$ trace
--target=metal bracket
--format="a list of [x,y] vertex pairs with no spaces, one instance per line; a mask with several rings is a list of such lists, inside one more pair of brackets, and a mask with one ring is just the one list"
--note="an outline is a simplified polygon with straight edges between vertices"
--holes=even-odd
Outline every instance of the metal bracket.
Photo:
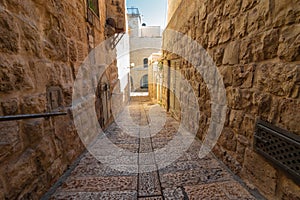
[[111,45],[112,49],[115,49],[117,45],[121,40],[123,37],[125,33],[119,33],[115,34],[115,35],[112,40],[111,44],[112,46]]

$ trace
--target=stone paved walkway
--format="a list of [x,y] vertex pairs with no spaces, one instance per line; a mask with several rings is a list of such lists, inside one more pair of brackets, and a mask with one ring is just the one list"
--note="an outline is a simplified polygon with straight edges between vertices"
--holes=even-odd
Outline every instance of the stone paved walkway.
[[[142,171],[143,168],[149,166],[158,166],[157,159],[150,160],[141,159],[142,153],[148,152],[152,152],[166,145],[172,138],[179,127],[179,123],[166,114],[167,118],[164,127],[158,134],[153,135],[149,138],[142,138],[140,139],[127,135],[115,122],[106,132],[107,137],[117,146],[137,154],[137,159],[132,161],[133,166],[136,161],[140,173],[130,172],[121,172],[113,169],[94,158],[89,152],[85,154],[68,177],[64,180],[61,186],[56,189],[55,193],[50,196],[50,199],[118,199],[127,200],[138,199],[151,200],[170,199],[174,200],[181,199],[185,200],[188,199],[220,199],[224,200],[229,199],[255,199],[239,182],[235,180],[234,176],[211,154],[202,159],[197,157],[201,144],[197,141],[193,142],[188,151],[184,152],[179,159],[167,167],[149,172]],[[149,121],[148,112],[152,103],[144,101],[145,102],[132,102],[129,107],[131,116],[134,121],[142,125],[147,125]],[[105,146],[101,152],[106,152]]]

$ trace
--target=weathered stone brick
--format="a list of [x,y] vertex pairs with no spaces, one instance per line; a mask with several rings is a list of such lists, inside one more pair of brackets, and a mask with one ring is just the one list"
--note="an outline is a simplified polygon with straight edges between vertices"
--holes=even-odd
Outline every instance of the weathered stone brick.
[[251,88],[253,84],[253,80],[255,68],[255,65],[251,65],[247,66],[243,65],[244,66],[240,66],[234,67],[232,74],[233,72],[233,82],[232,86],[235,87],[247,88]]
[[24,49],[27,54],[32,54],[38,57],[41,57],[42,49],[42,43],[40,38],[40,34],[38,29],[34,23],[24,23],[20,22],[20,28],[22,29],[22,33],[21,48]]
[[265,90],[272,94],[273,94],[277,96],[287,96],[291,93],[292,87],[295,83],[297,74],[296,71],[297,67],[294,65],[278,64],[277,63],[276,68],[274,64],[264,64],[256,67],[256,80],[255,85],[261,90]]
[[246,11],[253,8],[253,7],[257,5],[259,1],[257,0],[243,0],[241,10],[245,12]]
[[253,55],[252,50],[253,52],[252,47],[253,49],[252,42],[254,41],[250,40],[242,40],[240,46],[240,54],[239,58],[241,63],[244,64],[245,64],[249,63],[253,61]]
[[36,114],[45,112],[46,108],[47,100],[46,101],[46,96],[45,94],[41,94],[39,95],[34,95],[26,96],[23,98],[23,102],[21,104],[21,110],[23,114]]
[[219,44],[221,44],[227,42],[231,39],[233,30],[234,29],[234,25],[232,24],[231,20],[228,20],[224,22],[223,21],[222,26],[220,30],[220,37]]
[[75,42],[71,40],[69,43],[69,53],[70,61],[75,62],[77,61],[77,53],[76,44]]
[[248,12],[248,22],[247,31],[249,35],[254,35],[258,32],[261,32],[264,28],[266,26],[270,24],[271,22],[271,20],[269,16],[270,9],[270,5],[269,1],[264,0],[258,1],[251,1],[251,2],[247,0],[245,6],[247,3],[250,7],[257,3],[257,5]]
[[271,59],[277,56],[278,47],[279,43],[279,30],[272,30],[268,32],[267,32],[263,40],[263,45],[264,59]]
[[245,136],[247,139],[248,137],[248,142],[252,143],[253,136],[255,129],[255,122],[256,120],[254,116],[249,114],[245,114],[245,115],[242,122],[241,127],[241,128],[238,132],[238,134]]
[[22,155],[17,161],[14,161],[14,163],[10,163],[10,165],[6,167],[5,172],[6,170],[6,178],[10,187],[8,188],[9,192],[7,195],[7,198],[14,198],[18,197],[16,195],[21,192],[24,187],[28,184],[30,184],[32,180],[34,180],[38,172],[38,170],[35,159],[36,155],[34,151],[29,149],[25,152]]
[[27,64],[24,60],[20,59],[16,59],[15,57],[3,57],[3,59],[1,63],[0,62],[1,70],[0,75],[1,79],[0,90],[2,92],[11,92],[14,90],[24,90],[33,89],[34,87],[31,76],[31,72],[28,68]]
[[56,155],[58,154],[55,143],[54,144],[53,139],[49,136],[44,136],[41,141],[39,145],[37,147],[37,151],[38,161],[42,167],[46,170],[54,161],[58,156]]
[[24,133],[23,137],[25,137],[28,145],[32,146],[34,149],[37,144],[36,143],[40,141],[41,137],[42,139],[44,135],[44,129],[43,124],[44,120],[42,119],[31,119],[27,120],[24,120],[22,124],[22,132]]
[[275,169],[267,162],[252,150],[248,148],[247,147],[245,154],[245,156],[243,168],[240,175],[248,181],[245,183],[252,183],[259,186],[258,190],[267,197],[271,199],[275,198],[276,192],[276,181],[278,177],[276,169]]
[[286,200],[295,200],[300,199],[299,186],[300,185],[298,185],[289,179],[285,177],[281,177],[280,180],[280,184],[282,188],[283,192],[281,199]]
[[243,120],[244,113],[241,111],[235,110],[231,110],[229,120],[229,127],[233,128],[237,131],[239,131],[240,128]]
[[7,9],[11,11],[15,11],[19,10],[23,11],[19,13],[22,20],[23,18],[25,22],[26,21],[32,21],[32,24],[35,24],[37,19],[36,16],[40,15],[39,14],[39,9],[36,9],[36,5],[34,4],[43,5],[44,1],[41,1],[39,2],[35,0],[28,2],[22,2],[15,0],[11,0],[10,2],[6,1],[4,4]]
[[240,10],[242,2],[242,0],[229,0],[225,1],[224,9],[223,11],[223,15],[228,16],[232,18],[236,17],[238,14]]
[[1,122],[0,125],[0,160],[1,162],[5,159],[13,154],[17,154],[19,152],[23,149],[23,144],[21,139],[20,130],[18,122],[14,121],[10,122]]
[[8,99],[10,100],[2,101],[1,104],[4,115],[13,115],[17,113],[18,113],[18,105],[19,107],[18,99]]
[[272,12],[273,21],[273,25],[274,27],[278,27],[282,26],[286,24],[290,24],[298,22],[297,21],[297,17],[299,20],[299,1],[295,0],[288,0],[283,2],[281,1],[273,1]]
[[252,61],[256,62],[260,62],[264,60],[263,43],[263,38],[264,34],[263,33],[259,33],[259,34],[253,36],[253,38],[251,38],[251,41],[252,51],[251,55],[253,55],[252,60],[250,60],[250,62]]
[[17,26],[16,22],[13,16],[10,14],[6,12],[1,11],[0,16],[0,46],[1,52],[14,53],[18,52],[19,48],[19,43],[20,39],[19,37],[20,35],[18,31],[19,30]]
[[279,41],[281,41],[280,42],[278,50],[278,54],[279,58],[285,61],[299,61],[300,59],[300,25],[295,25],[283,29],[281,33]]
[[287,128],[288,130],[297,134],[300,135],[299,125],[300,123],[300,115],[299,111],[300,107],[300,102],[297,98],[297,100],[291,99],[282,99],[279,103],[279,123],[282,128]]
[[213,13],[210,13],[207,17],[205,28],[205,33],[209,33],[214,27],[214,26],[217,21],[216,16],[215,17]]
[[245,109],[249,109],[250,108],[252,104],[251,99],[252,101],[252,92],[246,89],[244,89],[230,88],[227,93],[228,102],[228,106],[231,108],[239,110]]
[[258,108],[259,115],[264,119],[267,120],[269,115],[270,109],[271,111],[271,106],[272,98],[270,94],[263,93],[259,92],[254,92],[253,97],[253,105],[257,106]]
[[243,163],[244,159],[244,156],[246,147],[240,143],[238,141],[236,151],[237,156],[236,154],[236,159],[239,163]]
[[230,43],[226,46],[223,59],[223,63],[224,65],[228,64],[232,65],[234,64],[238,64],[239,62],[240,43],[237,41],[235,41]]
[[233,68],[234,67],[228,66],[223,66],[219,68],[220,73],[223,77],[223,81],[225,88],[229,86],[232,86],[233,78],[232,72]]
[[219,144],[226,149],[230,151],[236,151],[237,142],[235,134],[233,130],[229,128],[224,128],[222,132],[221,136],[219,140]]
[[203,3],[203,4],[200,5],[199,14],[199,20],[205,20],[207,15],[207,5]]
[[65,36],[61,33],[55,30],[50,30],[48,33],[48,40],[45,40],[44,43],[44,51],[47,57],[51,60],[60,60],[66,62],[68,58],[68,49],[67,40]]
[[239,16],[234,18],[233,20],[234,28],[234,35],[233,33],[234,38],[239,38],[237,37],[241,38],[245,36],[246,35],[247,27],[247,23],[248,23],[247,19],[247,15],[245,14],[243,15],[239,15]]

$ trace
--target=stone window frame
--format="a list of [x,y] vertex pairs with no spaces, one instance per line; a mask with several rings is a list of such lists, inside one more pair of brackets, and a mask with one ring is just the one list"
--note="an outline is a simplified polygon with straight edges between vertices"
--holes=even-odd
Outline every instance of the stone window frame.
[[87,5],[88,9],[92,11],[97,17],[100,17],[99,2],[99,0],[87,0]]

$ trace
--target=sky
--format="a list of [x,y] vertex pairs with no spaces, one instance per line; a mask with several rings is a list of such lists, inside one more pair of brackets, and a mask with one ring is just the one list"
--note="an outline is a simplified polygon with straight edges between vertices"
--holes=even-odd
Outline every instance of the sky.
[[146,23],[147,26],[160,26],[164,29],[166,25],[167,5],[167,1],[169,0],[126,0],[127,7],[137,7],[139,10],[142,16],[142,23]]

